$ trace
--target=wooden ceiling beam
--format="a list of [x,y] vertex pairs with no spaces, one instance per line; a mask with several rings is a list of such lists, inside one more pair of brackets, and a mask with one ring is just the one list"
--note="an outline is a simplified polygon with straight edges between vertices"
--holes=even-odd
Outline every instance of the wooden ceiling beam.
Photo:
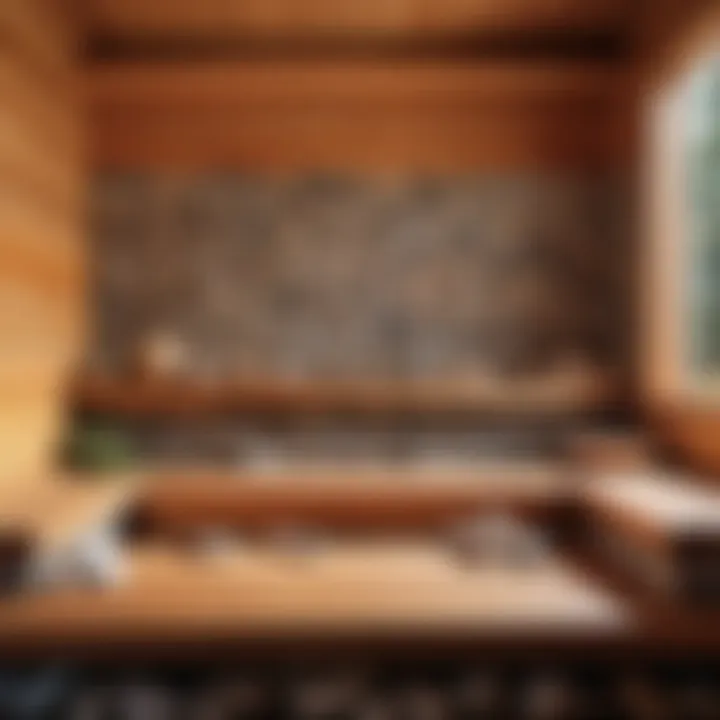
[[87,95],[93,105],[108,107],[116,103],[135,106],[172,105],[206,107],[213,105],[277,105],[321,103],[335,105],[355,102],[393,104],[417,101],[427,104],[476,104],[489,100],[495,105],[504,101],[520,101],[524,103],[560,101],[564,103],[616,97],[623,87],[623,66],[606,63],[544,63],[518,62],[393,64],[352,62],[338,63],[296,63],[271,61],[262,63],[207,63],[98,64],[87,73]]
[[281,36],[286,35],[355,33],[385,35],[408,35],[431,32],[516,31],[542,31],[564,29],[591,31],[617,28],[623,24],[628,4],[623,0],[472,0],[316,0],[300,4],[293,0],[202,0],[86,0],[88,17],[91,27],[97,32],[127,37],[193,36],[232,37],[246,35]]

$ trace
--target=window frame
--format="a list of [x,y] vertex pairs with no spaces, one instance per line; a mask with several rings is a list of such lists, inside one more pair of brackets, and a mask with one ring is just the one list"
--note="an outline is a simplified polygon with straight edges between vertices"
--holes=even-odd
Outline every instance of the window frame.
[[644,277],[641,314],[644,395],[652,405],[716,408],[720,416],[720,369],[705,374],[693,368],[691,345],[693,341],[689,322],[692,300],[692,255],[688,251],[690,210],[687,184],[689,179],[688,152],[688,93],[693,78],[700,67],[709,62],[720,62],[720,10],[714,9],[695,24],[692,31],[676,42],[661,58],[655,57],[652,78],[642,88],[642,105],[645,111],[645,137],[643,177],[646,251],[643,255]]

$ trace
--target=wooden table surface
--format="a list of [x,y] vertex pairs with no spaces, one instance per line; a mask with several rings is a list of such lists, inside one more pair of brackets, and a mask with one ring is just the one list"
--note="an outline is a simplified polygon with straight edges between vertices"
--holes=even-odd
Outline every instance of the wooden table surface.
[[469,634],[608,634],[627,630],[634,621],[627,605],[560,560],[553,559],[536,568],[490,567],[479,569],[459,565],[443,547],[429,542],[378,542],[342,543],[307,555],[267,547],[239,549],[217,555],[204,555],[154,544],[128,550],[126,579],[116,588],[51,591],[33,596],[27,594],[0,601],[0,645],[74,642],[95,643],[140,640],[152,637],[157,643],[219,637],[251,638],[266,635],[298,636],[310,634],[324,636],[373,634],[390,636],[437,635],[464,637]]

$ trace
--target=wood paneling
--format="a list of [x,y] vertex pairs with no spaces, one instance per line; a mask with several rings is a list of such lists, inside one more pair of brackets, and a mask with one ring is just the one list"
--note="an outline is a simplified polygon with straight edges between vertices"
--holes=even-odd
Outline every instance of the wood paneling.
[[90,27],[96,32],[120,37],[165,36],[287,36],[352,33],[398,35],[453,31],[457,33],[527,31],[559,28],[581,30],[615,29],[624,21],[627,5],[621,0],[498,0],[327,0],[315,0],[299,3],[294,0],[248,0],[242,3],[231,0],[156,0],[150,3],[139,0],[86,0],[85,5]]
[[71,89],[76,81],[73,64],[74,47],[77,39],[67,18],[53,0],[4,0],[0,6],[0,26],[3,32],[4,44],[10,52],[36,76],[36,82],[50,82],[54,92]]
[[278,63],[251,63],[171,65],[96,65],[89,74],[88,93],[91,104],[93,157],[97,166],[174,168],[236,168],[276,171],[336,169],[395,171],[470,171],[484,168],[581,167],[616,166],[626,158],[629,133],[623,66],[587,64],[482,63],[478,64]]
[[0,6],[0,29],[3,39],[0,62],[0,483],[12,487],[30,474],[46,469],[51,464],[53,445],[60,431],[63,379],[78,350],[82,329],[82,292],[83,260],[79,236],[82,210],[81,157],[76,80],[73,69],[73,37],[50,2],[39,0],[8,0]]

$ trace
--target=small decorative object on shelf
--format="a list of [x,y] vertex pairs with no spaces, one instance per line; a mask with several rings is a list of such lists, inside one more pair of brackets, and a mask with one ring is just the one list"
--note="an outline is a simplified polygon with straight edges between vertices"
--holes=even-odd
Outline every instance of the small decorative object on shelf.
[[25,574],[25,586],[38,590],[46,590],[65,587],[104,588],[118,585],[124,576],[125,565],[121,548],[122,542],[115,527],[101,527],[75,539],[68,545],[49,552],[40,553],[37,558],[31,559]]
[[161,329],[148,334],[144,337],[135,350],[132,365],[130,369],[133,376],[143,378],[158,378],[175,377],[183,375],[188,366],[188,351],[181,339],[170,331]]

